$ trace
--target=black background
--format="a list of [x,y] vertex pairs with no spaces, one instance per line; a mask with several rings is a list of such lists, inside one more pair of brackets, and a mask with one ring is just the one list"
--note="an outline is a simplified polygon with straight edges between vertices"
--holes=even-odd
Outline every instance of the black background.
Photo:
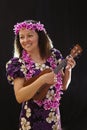
[[14,38],[13,27],[17,22],[19,22],[30,19],[39,20],[45,25],[47,31],[53,42],[54,46],[55,47],[61,51],[64,57],[69,54],[71,48],[77,43],[79,43],[83,49],[83,52],[76,60],[77,65],[75,67],[72,72],[72,81],[69,86],[69,87],[62,97],[60,107],[62,126],[65,130],[87,130],[87,67],[87,60],[86,62],[87,56],[87,19],[86,21],[87,14],[87,10],[86,1],[84,0],[80,2],[81,1],[73,0],[40,0],[30,0],[22,1],[18,0],[12,1],[1,0],[0,3],[0,130],[18,130],[18,121],[21,105],[19,105],[16,101],[14,94],[13,88],[12,86],[8,84],[6,77],[5,65],[8,60],[12,57],[13,53],[13,42]]

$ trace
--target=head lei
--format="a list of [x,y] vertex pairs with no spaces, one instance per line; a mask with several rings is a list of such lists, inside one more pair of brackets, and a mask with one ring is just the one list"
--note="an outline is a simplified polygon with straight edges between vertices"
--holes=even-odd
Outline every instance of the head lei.
[[16,36],[18,33],[19,33],[20,29],[24,28],[29,29],[40,31],[42,31],[46,32],[46,31],[43,24],[40,23],[40,21],[36,23],[29,22],[29,23],[25,21],[24,22],[18,23],[15,25],[14,24],[14,29],[13,29]]

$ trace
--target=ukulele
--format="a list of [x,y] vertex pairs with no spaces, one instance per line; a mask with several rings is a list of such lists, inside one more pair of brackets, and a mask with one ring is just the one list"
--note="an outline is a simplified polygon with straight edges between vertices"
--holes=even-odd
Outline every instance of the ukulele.
[[[33,97],[34,100],[40,100],[44,99],[44,98],[46,95],[50,86],[52,85],[50,84],[46,84],[45,82],[45,84],[41,86],[39,90],[37,91]],[[53,71],[49,68],[46,69],[40,72],[37,76],[33,76],[33,77],[26,81],[25,80],[24,86],[28,85],[35,81],[37,79],[42,75],[46,73],[52,72]],[[67,56],[72,56],[74,58],[78,56],[80,53],[81,55],[82,50],[83,51],[80,45],[78,44],[76,44],[71,50],[69,55]],[[63,59],[57,67],[53,70],[56,75],[62,68],[66,67],[67,63],[66,57],[65,59]]]

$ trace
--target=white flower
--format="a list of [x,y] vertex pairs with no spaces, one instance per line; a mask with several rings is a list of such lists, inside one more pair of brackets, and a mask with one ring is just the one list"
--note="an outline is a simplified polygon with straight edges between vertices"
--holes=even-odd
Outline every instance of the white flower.
[[18,60],[21,64],[22,60],[21,59]]
[[51,68],[48,66],[46,66],[46,68]]
[[58,122],[56,121],[60,120],[60,116],[56,114],[53,118],[54,122]]
[[26,111],[26,116],[28,119],[31,115],[31,109],[29,107]]
[[9,60],[6,64],[6,68],[8,68],[8,64],[9,64],[13,61]]
[[28,108],[27,103],[24,107],[24,109],[27,109]]
[[46,65],[44,64],[35,63],[36,69],[40,69],[41,71],[45,69],[46,67]]
[[59,128],[60,128],[58,124],[56,122],[56,124],[52,126],[53,130],[59,130]]
[[9,81],[13,80],[13,76],[12,78],[9,74],[7,77],[7,78]]
[[21,121],[22,129],[25,130],[30,130],[31,129],[30,122],[29,122],[23,117],[22,119],[21,117]]
[[54,94],[54,90],[49,90],[47,93],[46,98],[48,98],[50,100],[53,98]]
[[49,115],[48,119],[47,117],[46,120],[49,124],[50,123],[53,121],[54,113],[55,112],[50,112]]
[[27,71],[27,70],[25,65],[22,64],[21,69],[21,70],[25,75]]
[[31,109],[27,107],[29,106],[25,105],[24,109],[26,110],[26,116],[28,119],[31,115]]

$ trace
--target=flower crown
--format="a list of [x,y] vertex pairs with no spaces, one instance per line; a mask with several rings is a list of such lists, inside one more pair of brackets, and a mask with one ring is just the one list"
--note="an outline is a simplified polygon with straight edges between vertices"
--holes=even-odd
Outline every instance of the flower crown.
[[42,31],[46,32],[46,31],[43,24],[40,23],[40,21],[36,23],[31,23],[33,22],[27,23],[25,20],[24,22],[18,23],[15,25],[14,24],[14,29],[13,29],[16,36],[18,34],[21,28],[23,28],[35,30]]

